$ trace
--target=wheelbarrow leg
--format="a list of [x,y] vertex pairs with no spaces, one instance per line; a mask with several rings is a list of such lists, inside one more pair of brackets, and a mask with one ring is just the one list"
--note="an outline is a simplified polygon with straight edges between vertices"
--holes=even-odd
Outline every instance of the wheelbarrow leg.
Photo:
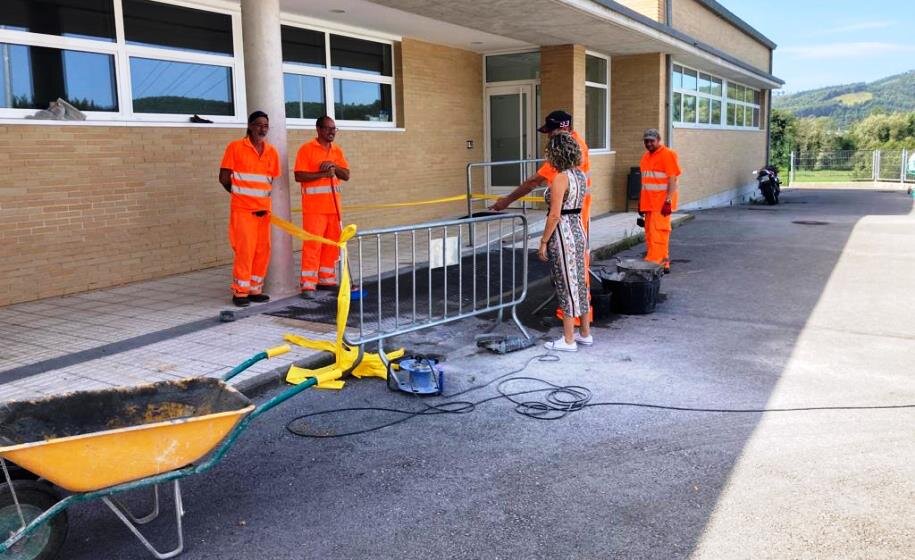
[[159,515],[159,485],[153,485],[154,495],[154,504],[152,512],[142,517],[135,516],[123,503],[112,497],[111,501],[129,520],[138,525],[144,525],[156,519]]
[[179,480],[174,480],[174,494],[177,534],[178,536],[178,546],[173,550],[168,552],[162,553],[155,549],[123,511],[108,497],[103,497],[102,500],[127,527],[155,558],[159,560],[164,560],[176,557],[183,552],[183,535],[182,518],[184,514],[180,488]]

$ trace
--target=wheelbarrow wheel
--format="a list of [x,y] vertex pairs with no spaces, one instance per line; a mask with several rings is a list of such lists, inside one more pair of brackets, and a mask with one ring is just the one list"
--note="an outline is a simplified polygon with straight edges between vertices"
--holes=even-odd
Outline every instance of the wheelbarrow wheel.
[[[69,527],[67,512],[63,511],[47,523],[40,527],[28,537],[19,541],[8,551],[0,555],[1,560],[53,560],[57,558],[66,539]],[[16,480],[14,486],[23,517],[27,523],[55,505],[59,500],[59,496],[48,483],[28,480]],[[21,527],[19,512],[8,484],[0,484],[0,534],[7,538]]]

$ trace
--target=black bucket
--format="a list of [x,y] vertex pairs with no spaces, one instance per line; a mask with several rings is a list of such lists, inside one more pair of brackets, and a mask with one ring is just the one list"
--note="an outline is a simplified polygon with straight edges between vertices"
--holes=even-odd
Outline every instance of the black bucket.
[[612,293],[608,291],[593,289],[591,291],[591,304],[593,311],[593,320],[605,320],[610,318],[613,313],[612,306]]
[[604,281],[611,283],[612,297],[611,307],[613,311],[620,314],[635,315],[652,313],[655,309],[660,288],[660,278],[656,277],[651,280],[640,279],[629,281]]
[[605,268],[598,273],[604,292],[612,293],[610,308],[613,313],[636,315],[653,313],[656,306],[660,289],[661,266],[642,266],[639,270],[627,269],[620,267],[614,272]]

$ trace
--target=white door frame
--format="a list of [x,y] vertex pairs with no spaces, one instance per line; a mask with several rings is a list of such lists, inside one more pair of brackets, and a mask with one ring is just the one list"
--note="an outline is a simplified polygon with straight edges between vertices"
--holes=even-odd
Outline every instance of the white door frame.
[[[506,85],[494,85],[486,86],[484,90],[484,155],[485,161],[491,161],[492,154],[491,137],[491,107],[490,98],[495,95],[510,95],[515,94],[527,99],[524,103],[519,103],[519,122],[522,128],[526,126],[527,130],[519,130],[519,151],[521,155],[520,159],[529,159],[535,157],[536,151],[536,132],[537,120],[536,93],[537,81],[527,81]],[[510,192],[518,185],[506,185],[492,186],[491,169],[488,165],[485,169],[485,185],[486,193],[503,195]],[[525,164],[522,168],[522,178],[531,175],[536,168],[535,164]],[[526,119],[522,117],[526,112]]]

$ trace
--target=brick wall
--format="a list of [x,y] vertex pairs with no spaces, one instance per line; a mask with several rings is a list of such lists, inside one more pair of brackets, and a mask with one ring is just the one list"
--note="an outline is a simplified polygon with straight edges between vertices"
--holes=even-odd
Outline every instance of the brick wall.
[[646,16],[656,21],[663,22],[665,18],[665,0],[617,0],[618,3]]
[[770,64],[770,50],[765,46],[694,0],[675,0],[672,5],[672,20],[674,28],[717,48],[754,66],[765,71],[771,71]]
[[[228,196],[215,179],[225,144],[244,135],[243,128],[140,127],[0,124],[0,305],[93,289],[231,263],[231,252],[226,239]],[[344,188],[344,204],[420,200],[464,193],[466,163],[483,159],[482,59],[478,54],[406,39],[399,50],[401,91],[397,101],[406,131],[340,131],[338,140],[351,162],[353,178]],[[463,203],[393,210],[346,212],[346,220],[363,228],[459,215],[465,210]],[[313,131],[289,130],[290,168],[299,145],[313,136]],[[465,140],[474,140],[474,150],[465,149]],[[297,194],[293,195],[293,208],[300,206]]]
[[682,171],[680,200],[681,204],[702,199],[715,194],[744,185],[753,181],[752,171],[764,165],[766,142],[766,131],[747,131],[683,129],[674,128],[673,147],[678,152]]
[[[541,111],[544,116],[555,110],[560,109],[568,111],[574,118],[573,127],[581,136],[586,137],[585,50],[582,45],[562,45],[541,48]],[[613,197],[612,186],[615,158],[615,154],[596,154],[591,157],[592,202],[592,213],[596,215],[608,212],[613,208]],[[541,141],[546,136],[540,135]]]
[[664,134],[666,123],[664,99],[666,88],[666,72],[664,55],[659,54],[636,55],[612,58],[611,95],[611,140],[613,149],[617,152],[612,182],[612,208],[621,211],[626,204],[626,177],[631,167],[637,167],[644,149],[641,138],[646,128],[657,128]]

